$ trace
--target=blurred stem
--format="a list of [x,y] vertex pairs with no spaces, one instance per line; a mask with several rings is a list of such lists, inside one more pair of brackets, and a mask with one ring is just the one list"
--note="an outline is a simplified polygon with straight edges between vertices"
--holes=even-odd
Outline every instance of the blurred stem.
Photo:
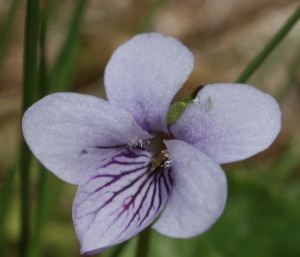
[[128,240],[124,242],[118,245],[117,245],[115,250],[111,255],[110,257],[116,257],[120,256],[120,255],[128,242],[130,241]]
[[269,42],[265,47],[254,59],[247,67],[238,79],[236,83],[245,83],[250,77],[266,58],[272,51],[281,41],[287,34],[300,17],[300,5],[297,10],[293,13],[285,24]]
[[[34,94],[37,82],[37,43],[38,35],[39,7],[39,0],[28,0],[26,7],[25,33],[24,46],[23,75],[23,95],[22,114],[33,103],[34,99],[33,92]],[[30,187],[29,185],[30,181],[30,165],[32,157],[31,153],[24,140],[22,137],[20,160],[20,181],[21,203],[21,222],[20,245],[20,256],[24,257],[28,256],[28,250],[30,234],[30,193],[29,195]]]
[[43,233],[43,229],[47,219],[49,212],[50,206],[49,205],[50,199],[49,201],[51,191],[50,190],[50,174],[41,164],[37,164],[39,165],[39,187],[38,192],[39,192],[37,205],[36,210],[35,223],[30,251],[30,257],[38,257],[43,256],[41,253],[42,247]]
[[147,228],[142,231],[138,234],[138,241],[136,255],[134,256],[139,257],[148,257],[149,253],[151,232],[151,226],[148,226]]
[[57,2],[59,1],[57,0],[46,0],[45,8],[42,8],[46,11],[44,13],[45,17],[44,17],[46,25],[47,26],[49,22],[53,17]]
[[1,190],[0,199],[0,205],[1,203],[0,212],[0,253],[4,256],[6,256],[6,252],[5,245],[6,245],[5,230],[4,225],[7,212],[12,194],[13,190],[13,184],[17,169],[17,168],[15,164],[14,167],[10,168],[7,173],[4,179],[3,189]]
[[46,95],[48,88],[49,88],[48,83],[47,69],[46,62],[46,45],[47,25],[47,15],[44,7],[41,6],[40,11],[40,25],[39,44],[40,54],[39,58],[39,62],[38,83],[38,90],[39,88],[38,95],[38,99],[39,99]]
[[199,85],[196,89],[195,88],[191,95],[192,99],[195,99],[197,96],[200,90],[201,90],[205,87],[203,85]]
[[13,25],[13,21],[17,10],[17,8],[20,2],[20,0],[12,0],[8,12],[7,16],[3,24],[1,33],[0,34],[0,71],[1,73],[3,62],[4,62],[5,54],[8,44],[10,33],[11,35]]
[[280,88],[277,94],[276,93],[276,98],[279,103],[283,101],[284,98],[292,87],[299,73],[300,63],[300,44],[298,47],[298,50],[295,55],[295,58],[288,70],[288,76],[285,80],[283,85]]
[[[47,170],[38,162],[38,174],[39,178],[38,183],[38,195],[34,227],[30,250],[30,257],[37,257],[42,256],[41,251],[42,247],[43,229],[47,216],[49,212],[49,201],[48,197],[49,193],[49,174]],[[48,84],[48,80],[46,62],[46,39],[47,25],[49,15],[47,12],[46,6],[41,5],[40,12],[40,22],[39,45],[40,52],[39,59],[38,86],[38,94],[37,98],[39,99],[46,95],[49,88]]]
[[136,32],[136,34],[142,33],[148,31],[151,25],[153,20],[156,15],[158,10],[162,8],[168,0],[154,0],[152,5],[150,6],[149,10],[145,16],[145,17],[139,26]]
[[293,176],[296,176],[297,170],[298,165],[299,167],[300,160],[294,150],[293,147],[297,141],[296,142],[295,137],[290,138],[285,144],[283,150],[276,160],[272,166],[272,177],[271,175],[269,179],[273,179],[274,181],[275,182],[271,181],[272,184],[276,182],[276,181],[280,181],[280,182],[293,180]]
[[75,66],[76,55],[79,45],[78,40],[80,23],[82,18],[85,7],[88,1],[86,0],[76,0],[76,5],[70,24],[69,30],[60,52],[55,62],[52,70],[50,76],[51,86],[55,87],[54,91],[65,91],[70,85]]

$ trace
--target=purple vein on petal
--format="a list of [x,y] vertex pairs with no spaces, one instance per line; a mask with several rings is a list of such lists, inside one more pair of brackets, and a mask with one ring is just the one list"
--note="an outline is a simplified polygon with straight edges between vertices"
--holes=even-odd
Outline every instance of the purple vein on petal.
[[[158,206],[154,212],[155,212],[155,217],[161,209],[162,205],[162,201],[161,190],[157,177],[159,176],[161,177],[164,170],[165,169],[161,168],[153,171],[149,171],[149,175],[148,176],[140,186],[139,190],[137,191],[136,195],[132,196],[135,198],[140,193],[142,189],[151,178],[152,178],[144,194],[141,202],[139,206],[129,222],[125,230],[127,230],[134,218],[139,215],[139,211],[142,207],[146,199],[151,188],[151,186],[154,186],[154,189],[152,191],[151,201],[146,212],[146,213],[143,218],[140,222],[137,228],[141,226],[141,224],[145,221],[148,216],[149,218],[150,210],[154,207],[154,203],[157,189],[157,183],[159,188],[158,193]],[[122,214],[125,210],[124,208],[123,211],[118,215],[122,215]],[[170,190],[167,190],[168,195],[169,194]],[[139,220],[142,218],[140,217],[137,219]]]
[[[134,161],[129,162],[127,161],[121,161],[116,159],[118,158],[123,157],[130,159],[136,159],[142,157],[144,157],[149,158],[150,156],[146,154],[137,154],[128,148],[124,149],[126,150],[121,151],[113,157],[110,160],[110,161],[98,167],[97,169],[104,168],[112,164],[129,165],[134,165],[143,164],[146,162],[142,161],[138,162]],[[143,151],[145,150],[143,149],[138,149]],[[136,147],[135,149],[137,149]]]
[[[98,188],[92,192],[90,192],[82,191],[87,194],[89,194],[88,195],[85,200],[86,200],[94,194],[109,186],[114,186],[112,185],[120,180],[124,175],[128,175],[132,173],[133,171],[130,171],[131,172],[126,172],[126,174],[123,173],[122,175],[111,175],[109,174],[99,175],[93,178],[93,179],[98,178],[111,177],[115,178],[113,180]],[[101,209],[114,200],[114,198],[127,189],[131,187],[143,177],[144,177],[148,170],[146,170],[143,174],[139,176],[133,181],[126,186],[122,188],[118,191],[113,191],[113,196],[110,198],[97,209],[96,212]],[[134,173],[135,172],[146,168],[148,167],[141,167],[141,168],[134,170]],[[85,214],[87,215],[91,214],[95,212],[95,210],[94,210],[89,213]],[[150,166],[148,164],[148,166],[150,170]]]
[[[98,236],[104,236],[109,235],[112,241],[116,241],[120,242],[137,233],[145,227],[149,225],[162,209],[166,203],[172,191],[173,181],[171,168],[160,166],[153,170],[151,162],[153,155],[148,151],[143,149],[127,147],[116,154],[109,160],[98,167],[94,176],[85,183],[80,186],[74,202],[74,221],[78,224],[86,224],[76,230],[81,230],[81,235],[86,233],[90,230],[97,230]],[[111,228],[116,226],[118,228],[114,235],[111,235]],[[81,223],[80,220],[86,220]],[[105,225],[102,224],[105,219]]]
[[[141,230],[140,228],[148,217],[152,220],[151,221],[158,215],[162,208],[166,203],[168,198],[163,200],[165,201],[163,203],[162,198],[162,191],[160,186],[159,185],[159,190],[157,191],[158,177],[159,173],[156,173],[154,176],[150,176],[147,178],[154,177],[153,178],[149,183],[148,187],[147,187],[146,191],[142,197],[142,200],[134,213],[131,217],[130,221],[128,221],[127,225],[123,231],[116,237],[116,240],[121,237],[123,233],[127,233],[126,232],[132,223],[135,219],[136,218],[139,223],[136,226],[131,232],[130,234],[133,235],[137,233]],[[143,217],[141,216],[140,211],[143,207],[144,204],[147,199],[148,198],[152,199],[151,200],[146,212]],[[156,208],[155,209],[154,204],[155,198],[157,193],[158,193],[158,203]],[[141,191],[141,187],[145,186],[146,184],[146,183],[140,187],[140,189],[135,196],[136,197]],[[152,185],[154,188],[152,191],[152,195],[148,195],[150,191]],[[152,208],[154,210],[154,214],[150,217],[150,212]],[[134,201],[132,201],[133,206],[134,205]],[[125,210],[120,214],[122,215],[124,211]]]

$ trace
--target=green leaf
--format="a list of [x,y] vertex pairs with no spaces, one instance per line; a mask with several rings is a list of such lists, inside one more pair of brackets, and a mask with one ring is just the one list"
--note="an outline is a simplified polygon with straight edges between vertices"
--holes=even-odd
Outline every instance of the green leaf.
[[197,237],[190,239],[172,239],[153,232],[152,244],[150,256],[163,257],[167,256],[180,257],[184,256],[193,257],[205,256],[206,257],[226,256],[237,257],[283,257],[281,256],[290,257],[300,256],[300,248],[299,244],[300,232],[300,218],[299,220],[300,207],[298,203],[292,199],[289,199],[284,193],[272,189],[248,178],[244,180],[238,179],[233,175],[228,177],[229,187],[228,201],[224,213],[214,226],[207,232]]
[[[37,90],[37,54],[38,50],[37,46],[39,22],[39,0],[28,0],[26,7],[25,33],[24,46],[23,75],[23,93],[22,114],[33,104],[35,98],[34,94]],[[30,193],[30,167],[32,155],[23,137],[21,142],[20,165],[20,178],[21,208],[21,221],[20,244],[20,257],[27,257],[28,255],[30,236]]]

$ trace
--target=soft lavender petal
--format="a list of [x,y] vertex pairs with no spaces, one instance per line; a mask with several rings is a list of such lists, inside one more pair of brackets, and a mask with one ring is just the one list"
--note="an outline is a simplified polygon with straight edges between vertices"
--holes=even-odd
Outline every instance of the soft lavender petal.
[[102,161],[108,158],[129,144],[133,145],[138,144],[143,140],[152,137],[137,124],[131,114],[125,110],[101,99],[91,96],[72,93],[58,93],[47,96],[30,107],[23,116],[23,132],[25,139],[31,150],[43,165],[61,179],[69,183],[78,184]]
[[219,217],[224,209],[227,193],[227,186],[225,174],[219,165],[214,160],[191,145],[185,142],[177,140],[167,140],[165,143],[168,149],[171,160],[172,170],[174,178],[174,184],[172,193],[160,218],[152,227],[160,233],[171,237],[180,238],[186,238],[195,236],[207,230]]
[[165,169],[161,167],[151,171],[151,159],[153,156],[150,152],[142,149],[132,148],[126,148],[107,161],[97,168],[96,172],[83,183],[79,185],[78,190],[73,205],[73,219],[77,235],[80,241],[82,254],[92,254],[100,252],[108,247],[122,242],[132,237],[150,224],[163,208],[172,190],[172,176],[170,168]]
[[269,147],[279,133],[281,126],[281,113],[278,104],[271,96],[260,91],[250,86],[242,84],[212,84],[204,87],[198,94],[194,102],[189,105],[182,115],[170,129],[171,133],[177,138],[187,142],[209,155],[219,163],[228,163],[244,159],[264,150]]
[[138,123],[147,131],[163,131],[168,133],[166,122],[166,118],[169,106],[175,94],[181,87],[193,69],[193,56],[189,50],[176,39],[155,33],[141,34],[136,36],[129,41],[119,47],[113,54],[106,68],[104,80],[107,96],[110,101],[126,109],[132,113]]

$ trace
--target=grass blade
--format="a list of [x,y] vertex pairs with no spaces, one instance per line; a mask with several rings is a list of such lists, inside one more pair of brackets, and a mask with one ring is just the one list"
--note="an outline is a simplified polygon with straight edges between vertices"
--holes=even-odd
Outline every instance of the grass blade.
[[288,75],[283,84],[279,89],[278,93],[276,94],[276,98],[279,103],[281,103],[292,87],[298,76],[300,68],[300,44],[298,47],[298,50],[292,63],[288,70]]
[[287,34],[300,17],[300,7],[298,7],[298,9],[292,14],[288,20],[284,25],[269,42],[264,48],[253,60],[247,67],[237,80],[237,83],[245,83],[255,71],[268,56],[272,51],[281,41]]
[[[22,112],[24,113],[27,108],[34,102],[34,94],[37,83],[37,49],[39,10],[39,0],[28,0],[26,7],[25,33],[24,46],[23,75],[23,97]],[[28,256],[28,251],[30,236],[30,167],[32,155],[24,139],[22,138],[21,146],[20,165],[20,182],[21,200],[21,221],[20,244],[20,256],[24,257]]]
[[13,189],[13,185],[15,177],[17,172],[17,168],[16,165],[10,169],[9,168],[4,180],[3,189],[1,190],[0,199],[0,248],[0,252],[4,257],[6,252],[5,243],[6,245],[5,230],[4,225],[7,212],[11,198]]
[[151,235],[151,230],[152,230],[151,226],[148,226],[147,228],[142,231],[138,234],[138,241],[137,245],[136,254],[135,256],[137,257],[141,256],[145,257],[149,256],[150,241]]
[[[43,225],[44,225],[48,208],[47,207],[48,202],[47,200],[49,185],[49,175],[47,170],[38,162],[38,177],[39,175],[38,184],[39,187],[38,192],[39,192],[37,201],[35,217],[34,222],[34,226],[30,250],[30,257],[37,257],[42,256],[41,252],[42,246],[41,244],[42,240]],[[48,15],[45,10],[44,6],[41,6],[40,13],[40,22],[39,45],[40,53],[39,57],[38,78],[38,86],[37,84],[38,93],[37,98],[39,99],[46,95],[49,89],[48,81],[48,77],[46,63],[46,42]]]

